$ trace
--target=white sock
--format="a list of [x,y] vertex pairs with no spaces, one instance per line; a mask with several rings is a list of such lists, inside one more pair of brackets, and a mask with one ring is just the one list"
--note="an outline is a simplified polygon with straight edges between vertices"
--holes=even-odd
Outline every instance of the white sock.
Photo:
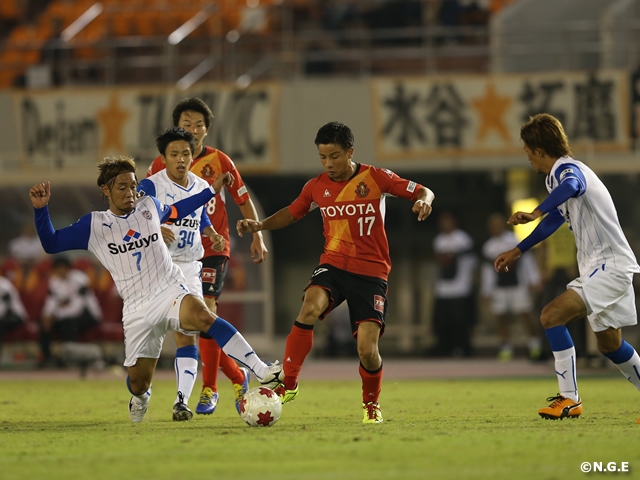
[[[189,357],[177,357],[175,360],[174,365],[176,376],[177,389],[178,393],[182,393],[183,399],[182,398],[183,403],[187,404],[195,384],[198,368],[198,362],[196,359]],[[174,404],[180,401],[179,395],[177,395]]]
[[268,365],[263,362],[257,355],[252,348],[240,333],[236,332],[222,348],[223,352],[232,358],[249,368],[260,381],[267,375],[268,369]]
[[152,391],[151,386],[146,392],[141,395],[133,395],[134,398],[137,399],[140,404],[144,405],[148,404],[151,396]]
[[620,370],[623,375],[640,391],[640,357],[636,351],[633,355],[628,361],[616,365]]
[[560,393],[563,396],[577,402],[579,398],[578,393],[575,364],[575,348],[573,347],[560,351],[552,351],[555,358],[555,369],[558,381]]

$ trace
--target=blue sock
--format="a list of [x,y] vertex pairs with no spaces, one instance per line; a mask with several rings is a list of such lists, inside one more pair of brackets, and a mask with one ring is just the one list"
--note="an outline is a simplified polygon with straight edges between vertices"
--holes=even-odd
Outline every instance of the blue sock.
[[179,347],[176,351],[176,358],[192,358],[197,360],[198,358],[198,353],[197,348],[194,344],[189,346]]
[[616,351],[603,354],[608,358],[615,364],[621,364],[626,362],[630,360],[633,355],[635,351],[633,347],[625,341],[623,339],[621,346]]
[[559,325],[561,326],[552,327],[544,330],[545,334],[549,341],[552,351],[561,351],[566,350],[574,346],[572,339],[565,325]]
[[238,332],[236,328],[228,322],[219,316],[207,332],[208,335],[215,340],[218,345],[222,348],[226,345],[229,340]]

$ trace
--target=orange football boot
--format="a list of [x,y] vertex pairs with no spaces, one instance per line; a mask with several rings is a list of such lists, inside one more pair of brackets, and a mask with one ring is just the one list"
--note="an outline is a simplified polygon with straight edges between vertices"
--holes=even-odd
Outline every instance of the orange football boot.
[[540,409],[538,413],[542,418],[554,420],[566,418],[578,418],[582,413],[582,403],[580,399],[576,402],[559,394],[556,396],[547,398],[547,402],[553,402],[547,407]]

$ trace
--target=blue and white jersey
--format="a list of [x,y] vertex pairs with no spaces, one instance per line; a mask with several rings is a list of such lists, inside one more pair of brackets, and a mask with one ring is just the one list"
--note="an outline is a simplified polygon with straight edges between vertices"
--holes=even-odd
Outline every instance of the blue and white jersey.
[[[186,263],[196,261],[202,258],[204,254],[204,249],[201,238],[201,231],[211,224],[204,207],[200,207],[189,215],[171,225],[163,225],[172,230],[177,240],[168,246],[173,261]],[[186,188],[179,185],[172,181],[167,174],[165,168],[159,172],[141,181],[137,190],[142,194],[156,197],[161,201],[171,204],[191,196],[209,188],[209,184],[191,172],[188,172],[188,184]]]
[[[127,314],[137,311],[138,308],[172,284],[186,284],[185,279],[181,271],[173,262],[163,241],[160,229],[161,222],[159,212],[162,206],[150,196],[139,199],[133,212],[124,216],[118,216],[109,211],[90,213],[90,232],[87,249],[93,253],[112,276],[118,291],[124,302],[123,313]],[[84,222],[85,216],[79,222]]]
[[570,157],[566,156],[557,159],[545,181],[549,193],[569,178],[575,179],[581,184],[578,193],[557,207],[574,234],[577,248],[577,259],[580,275],[590,274],[594,269],[607,265],[620,270],[637,273],[640,271],[636,258],[623,233],[613,201],[607,188],[592,170],[584,164]]
[[172,285],[185,285],[185,279],[179,267],[174,264],[161,236],[161,223],[174,221],[187,217],[191,212],[207,203],[215,194],[210,188],[172,205],[164,205],[154,197],[149,196],[138,199],[135,209],[127,215],[118,216],[109,210],[93,212],[84,216],[74,224],[56,231],[51,222],[47,206],[34,210],[36,227],[44,250],[50,254],[77,249],[90,250],[112,275],[118,291],[124,302],[123,313],[127,315],[136,311]]

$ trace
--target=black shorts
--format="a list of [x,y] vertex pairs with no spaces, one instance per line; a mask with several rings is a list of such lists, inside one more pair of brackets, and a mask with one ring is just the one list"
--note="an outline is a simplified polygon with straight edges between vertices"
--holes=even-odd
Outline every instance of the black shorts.
[[380,336],[384,332],[387,309],[387,282],[379,278],[360,275],[348,272],[328,264],[322,264],[315,268],[305,292],[311,285],[323,288],[329,295],[330,305],[320,316],[320,321],[332,310],[346,300],[348,307],[352,332],[355,338],[360,322],[371,321],[378,323],[381,327]]
[[202,265],[202,271],[201,275],[203,296],[206,298],[213,298],[217,299],[221,295],[228,268],[228,262],[229,258],[225,256],[209,256],[201,259]]

